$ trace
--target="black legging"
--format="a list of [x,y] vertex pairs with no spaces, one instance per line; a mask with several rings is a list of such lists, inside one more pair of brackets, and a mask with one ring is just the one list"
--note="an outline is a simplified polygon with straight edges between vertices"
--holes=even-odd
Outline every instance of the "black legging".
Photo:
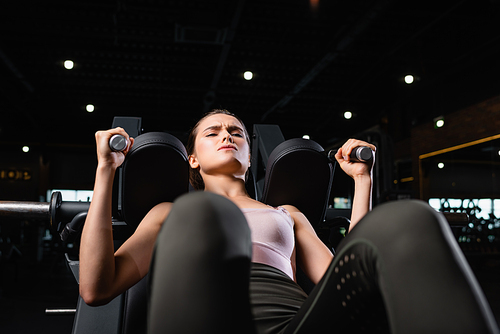
[[[291,315],[284,328],[278,330],[287,333],[359,332],[365,330],[370,333],[389,330],[393,333],[500,333],[488,304],[445,219],[422,201],[400,201],[380,205],[363,219],[347,236],[337,248],[337,254],[320,283],[314,289],[295,315]],[[228,199],[210,193],[196,192],[180,197],[176,202],[159,235],[152,264],[152,279],[148,329],[149,333],[244,333],[267,332],[254,324],[249,298],[249,285],[251,250],[250,230],[242,212]]]

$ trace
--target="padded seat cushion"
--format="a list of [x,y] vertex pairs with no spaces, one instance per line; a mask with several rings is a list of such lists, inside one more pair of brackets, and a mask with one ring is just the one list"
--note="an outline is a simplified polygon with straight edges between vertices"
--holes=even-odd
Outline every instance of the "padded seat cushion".
[[136,137],[132,148],[127,155],[122,168],[123,178],[123,186],[121,190],[122,202],[122,215],[125,223],[135,229],[145,215],[156,205],[162,202],[172,202],[180,195],[188,191],[189,182],[188,175],[188,163],[187,154],[184,146],[180,140],[170,134],[162,132],[149,132]]
[[307,218],[315,226],[324,220],[330,194],[334,171],[334,164],[327,158],[323,148],[317,142],[300,138],[296,138],[285,141],[277,146],[271,153],[267,162],[265,182],[263,192],[262,202],[272,206],[286,205],[292,205],[298,208]]

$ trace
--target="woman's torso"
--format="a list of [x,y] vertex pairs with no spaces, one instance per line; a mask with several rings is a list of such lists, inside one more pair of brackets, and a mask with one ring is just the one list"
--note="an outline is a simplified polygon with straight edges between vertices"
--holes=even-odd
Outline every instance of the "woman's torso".
[[261,206],[263,207],[245,208],[241,209],[245,216],[249,225],[251,232],[253,251],[252,258],[252,262],[267,264],[282,271],[286,274],[293,280],[294,278],[294,249],[295,245],[294,230],[294,222],[289,212],[283,207],[274,208],[269,206]]

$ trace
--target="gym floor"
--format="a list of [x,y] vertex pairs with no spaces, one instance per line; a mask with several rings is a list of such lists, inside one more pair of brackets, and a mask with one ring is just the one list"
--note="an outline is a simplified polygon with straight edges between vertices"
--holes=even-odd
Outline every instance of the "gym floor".
[[[35,333],[41,334],[46,333],[54,334],[63,333],[71,334],[74,314],[60,315],[52,315],[46,314],[46,309],[75,309],[78,295],[78,286],[72,274],[66,264],[63,252],[52,251],[47,247],[42,259],[36,261],[11,251],[10,259],[0,261],[0,333],[16,334]],[[491,254],[468,256],[469,261],[499,323],[500,319],[500,255]]]

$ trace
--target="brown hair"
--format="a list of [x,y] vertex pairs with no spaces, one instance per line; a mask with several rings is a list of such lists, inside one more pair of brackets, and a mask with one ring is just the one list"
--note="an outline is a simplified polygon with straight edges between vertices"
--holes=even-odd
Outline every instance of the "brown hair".
[[[251,145],[250,142],[250,138],[246,128],[242,120],[236,115],[224,109],[214,109],[202,116],[191,130],[188,137],[186,148],[187,153],[188,157],[194,153],[195,142],[199,124],[205,119],[210,116],[218,114],[223,114],[231,116],[237,119],[241,124],[243,128],[246,140],[250,148]],[[189,180],[191,184],[195,190],[203,190],[205,187],[204,182],[198,170],[190,167],[189,170]]]

